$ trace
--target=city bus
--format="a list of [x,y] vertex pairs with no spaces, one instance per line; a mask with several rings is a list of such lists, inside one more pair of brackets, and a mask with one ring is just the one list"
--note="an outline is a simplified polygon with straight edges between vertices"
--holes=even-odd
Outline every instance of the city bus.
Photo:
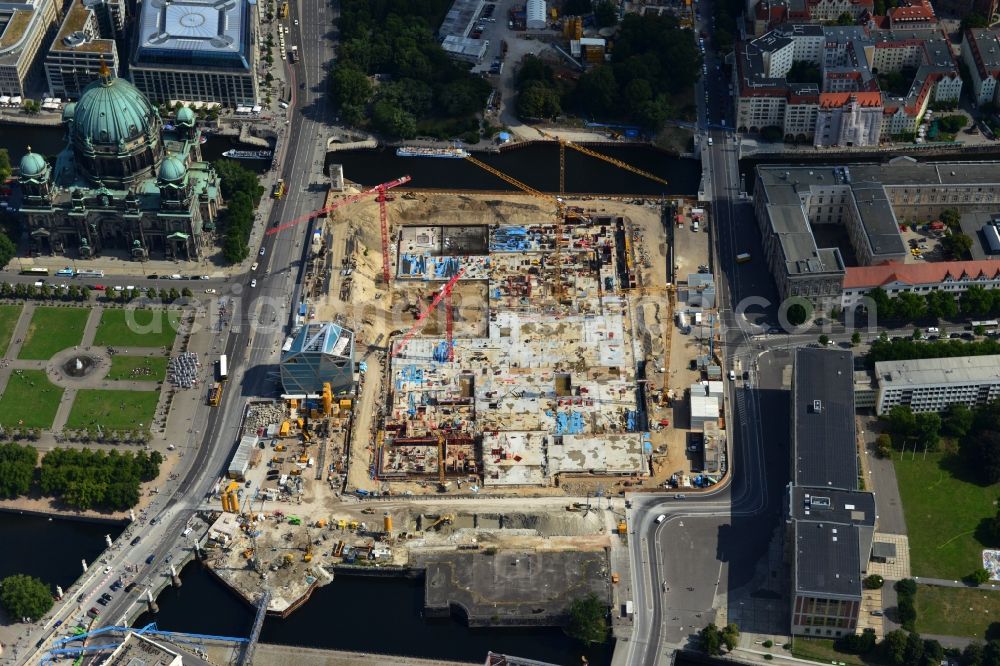
[[218,375],[219,381],[226,381],[228,378],[228,368],[227,355],[224,354],[220,356],[218,363]]
[[23,268],[20,272],[21,275],[41,276],[45,276],[49,275],[49,269],[42,267],[30,267],[28,268]]
[[741,253],[736,255],[736,263],[748,263],[751,259],[751,255],[748,253]]
[[76,274],[77,277],[86,278],[103,278],[106,273],[102,270],[96,270],[86,269],[84,270],[79,270]]

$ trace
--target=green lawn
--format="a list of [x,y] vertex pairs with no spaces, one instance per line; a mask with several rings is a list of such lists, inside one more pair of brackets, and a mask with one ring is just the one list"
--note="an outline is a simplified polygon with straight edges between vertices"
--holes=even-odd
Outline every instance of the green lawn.
[[37,307],[32,316],[29,328],[19,354],[19,358],[33,360],[48,360],[59,351],[81,344],[90,310],[85,308]]
[[173,310],[136,310],[109,309],[104,311],[93,343],[100,346],[126,347],[172,347],[176,334],[180,312]]
[[[873,660],[863,660],[860,656],[838,651],[834,647],[834,641],[829,639],[794,637],[791,651],[793,656],[802,659],[806,659],[825,664],[842,663],[852,666],[865,666],[869,664],[878,663]],[[770,652],[777,654],[788,654],[785,650],[776,645]],[[762,649],[757,645],[754,649]]]
[[[117,354],[112,357],[111,367],[106,377],[110,380],[157,381],[165,381],[168,358],[164,356],[149,357],[145,356],[126,356]],[[148,369],[150,374],[133,374],[133,370]]]
[[12,335],[14,329],[23,309],[23,305],[0,305],[0,358],[6,354]]
[[79,429],[99,426],[106,429],[119,430],[136,430],[149,428],[160,393],[155,391],[95,390],[88,389],[78,391],[66,425],[69,428]]
[[916,597],[917,616],[916,629],[923,634],[938,634],[976,638],[983,641],[987,629],[1000,615],[1000,591],[974,588],[953,588],[919,585]]
[[961,480],[965,474],[955,456],[940,454],[917,455],[915,459],[899,460],[896,452],[894,463],[908,530],[912,574],[919,576],[952,579],[960,579],[981,566],[981,553],[983,546],[975,537],[976,529],[983,518],[995,516],[997,511],[995,503],[1000,492],[997,486],[982,486],[970,481]]
[[8,383],[0,399],[0,424],[5,428],[23,427],[47,429],[51,427],[63,394],[63,389],[52,384],[43,370],[12,370]]

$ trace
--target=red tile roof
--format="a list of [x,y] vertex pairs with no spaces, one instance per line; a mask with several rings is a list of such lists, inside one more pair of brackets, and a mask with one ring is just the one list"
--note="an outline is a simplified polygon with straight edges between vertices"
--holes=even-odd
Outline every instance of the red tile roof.
[[842,107],[849,103],[852,98],[856,98],[857,102],[863,107],[878,107],[882,104],[880,92],[838,92],[836,93],[821,93],[819,97],[819,103],[822,108],[837,108]]
[[974,279],[981,275],[989,279],[997,279],[1000,275],[1000,259],[945,262],[924,262],[908,264],[889,262],[873,266],[847,267],[844,282],[844,289],[872,288],[895,282],[900,282],[911,285],[930,285],[943,282],[948,278],[956,280],[964,276]]

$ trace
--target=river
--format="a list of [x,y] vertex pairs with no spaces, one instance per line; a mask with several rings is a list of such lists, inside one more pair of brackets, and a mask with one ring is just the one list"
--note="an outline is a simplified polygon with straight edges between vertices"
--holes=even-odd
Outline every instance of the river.
[[[648,145],[618,144],[593,147],[597,151],[667,180],[670,185],[665,186],[608,163],[567,148],[565,152],[565,191],[570,192],[633,196],[695,195],[700,177],[700,164],[694,160],[673,156]],[[413,177],[410,187],[447,190],[516,191],[514,187],[468,162],[460,159],[409,158],[396,157],[393,147],[329,153],[326,162],[343,164],[345,179],[365,185],[373,185],[405,175]],[[554,143],[536,143],[507,149],[500,153],[476,153],[482,161],[542,192],[559,192],[559,149]],[[0,126],[0,147],[8,150],[15,166],[30,144],[32,151],[54,156],[64,145],[62,127]],[[223,151],[236,145],[231,138],[212,135],[203,147],[203,156],[208,160],[219,159]],[[246,167],[261,171],[267,169],[268,161],[244,161]]]
[[123,531],[122,526],[115,524],[103,524],[61,519],[50,519],[39,516],[0,512],[0,533],[3,537],[3,546],[0,550],[0,578],[17,573],[33,575],[53,586],[59,585],[67,589],[82,573],[81,559],[86,559],[89,565],[105,548],[105,534],[115,538]]

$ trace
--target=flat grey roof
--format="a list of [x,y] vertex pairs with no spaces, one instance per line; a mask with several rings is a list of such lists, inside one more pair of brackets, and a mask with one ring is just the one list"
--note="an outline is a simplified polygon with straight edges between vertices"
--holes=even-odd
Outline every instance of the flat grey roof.
[[[472,23],[478,16],[484,4],[484,0],[455,0],[445,17],[438,32],[438,36],[443,39],[448,36],[452,36],[460,38],[465,37]],[[502,16],[497,20],[506,20]]]
[[853,490],[857,488],[858,471],[855,432],[853,381],[853,356],[851,351],[813,348],[798,348],[795,355],[792,405],[794,444],[793,477],[795,485],[831,489]]
[[141,65],[160,65],[168,67],[210,67],[251,69],[250,36],[251,7],[257,0],[144,0],[141,4],[137,33],[136,62]]
[[874,496],[871,492],[848,491],[836,489],[794,486],[791,495],[791,515],[798,520],[813,520],[848,525],[859,525],[875,527],[876,505]]
[[800,593],[816,593],[821,596],[833,595],[859,597],[861,593],[861,567],[859,559],[861,541],[857,528],[834,523],[803,520],[795,522],[795,546],[796,550],[795,565],[796,591]]
[[[864,230],[873,255],[876,259],[880,255],[905,255],[906,249],[899,231],[897,220],[884,189],[879,182],[853,182],[851,188]],[[872,263],[878,263],[877,259]]]
[[1000,383],[1000,355],[918,359],[902,361],[884,361],[875,364],[875,374],[880,387],[920,386],[942,384],[993,384]]

